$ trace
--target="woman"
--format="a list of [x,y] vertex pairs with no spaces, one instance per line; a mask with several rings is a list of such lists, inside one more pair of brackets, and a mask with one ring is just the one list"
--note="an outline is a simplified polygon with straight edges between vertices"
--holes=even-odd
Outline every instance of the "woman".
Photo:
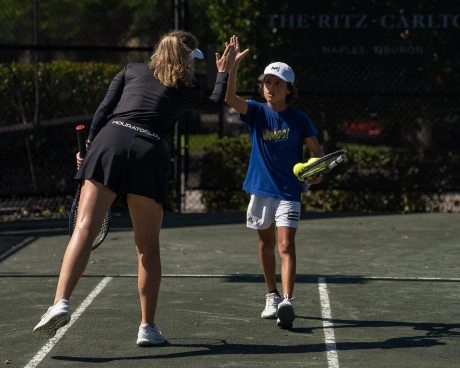
[[[280,328],[291,328],[295,317],[294,307],[292,303],[296,273],[295,237],[301,210],[300,198],[305,185],[294,176],[292,169],[296,163],[303,161],[303,151],[305,146],[314,157],[322,157],[324,153],[316,137],[318,132],[314,124],[306,114],[290,106],[296,97],[295,74],[290,66],[281,62],[270,63],[265,69],[264,73],[259,76],[260,90],[266,102],[260,103],[253,100],[244,100],[236,94],[236,77],[239,63],[250,50],[240,51],[237,37],[233,36],[229,43],[235,45],[237,53],[235,65],[231,72],[225,101],[241,114],[241,119],[249,126],[251,141],[251,150],[249,166],[243,187],[251,196],[247,211],[247,227],[257,230],[259,247],[259,259],[264,275],[267,292],[265,307],[261,314],[261,318],[276,319]],[[276,282],[276,271],[275,246],[277,247],[281,262],[282,297],[278,292]],[[318,184],[322,179],[318,177],[306,184]]]
[[76,177],[82,184],[77,223],[65,253],[55,294],[54,305],[50,307],[33,330],[48,337],[55,336],[56,330],[70,322],[69,299],[89,260],[92,243],[101,225],[105,213],[118,195],[125,196],[132,222],[138,258],[138,286],[141,308],[141,318],[137,341],[138,346],[149,346],[164,343],[166,339],[155,323],[155,318],[161,275],[159,235],[163,217],[163,206],[166,199],[168,159],[165,147],[165,140],[174,128],[179,111],[194,110],[206,113],[214,113],[220,110],[224,101],[229,71],[234,64],[236,52],[233,44],[228,44],[222,55],[216,53],[215,58],[218,73],[212,94],[208,97],[194,79],[194,58],[204,58],[194,35],[184,31],[173,31],[163,36],[157,45],[148,63],[134,63],[126,65],[113,79],[105,97],[94,115],[88,138],[88,151],[84,160],[77,154],[78,173]]

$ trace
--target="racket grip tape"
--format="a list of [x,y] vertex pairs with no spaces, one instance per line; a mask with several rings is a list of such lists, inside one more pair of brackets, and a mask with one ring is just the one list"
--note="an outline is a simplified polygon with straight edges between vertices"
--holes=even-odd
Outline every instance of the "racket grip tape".
[[80,155],[80,156],[84,157],[86,154],[86,147],[85,136],[86,126],[82,124],[79,125],[75,127],[77,136],[78,148]]

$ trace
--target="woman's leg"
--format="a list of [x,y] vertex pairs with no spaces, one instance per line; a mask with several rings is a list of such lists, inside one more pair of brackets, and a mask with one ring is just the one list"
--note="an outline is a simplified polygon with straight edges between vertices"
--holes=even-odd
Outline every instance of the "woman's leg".
[[61,299],[69,299],[77,283],[84,271],[90,258],[92,244],[100,229],[105,214],[116,197],[115,193],[102,184],[92,180],[84,180],[81,190],[77,219],[76,225],[64,255],[56,290],[54,303],[56,303]]
[[163,206],[152,199],[142,196],[131,194],[127,194],[127,201],[133,225],[135,241],[138,258],[138,286],[141,308],[141,324],[145,324],[154,325],[155,315],[161,279],[161,266],[159,236],[163,218]]

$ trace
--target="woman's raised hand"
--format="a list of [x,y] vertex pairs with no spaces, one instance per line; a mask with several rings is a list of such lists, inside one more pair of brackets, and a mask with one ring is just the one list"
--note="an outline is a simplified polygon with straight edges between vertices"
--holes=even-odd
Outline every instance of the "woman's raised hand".
[[226,44],[226,47],[222,55],[216,52],[215,57],[216,55],[216,62],[217,70],[220,72],[224,72],[229,73],[235,64],[236,52],[235,44],[231,42]]

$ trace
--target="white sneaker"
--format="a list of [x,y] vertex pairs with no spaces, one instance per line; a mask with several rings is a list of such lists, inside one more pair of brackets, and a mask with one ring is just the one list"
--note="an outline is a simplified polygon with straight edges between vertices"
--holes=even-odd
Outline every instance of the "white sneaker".
[[265,309],[262,311],[261,316],[264,319],[275,319],[277,316],[277,311],[278,305],[281,301],[281,298],[277,293],[273,292],[274,293],[270,293],[266,294],[266,302]]
[[293,298],[289,299],[286,295],[283,300],[278,306],[277,315],[278,319],[277,320],[277,324],[280,328],[287,329],[292,328],[293,325],[293,321],[295,320],[295,312],[294,307],[292,303]]
[[136,342],[138,346],[151,346],[158,345],[164,343],[166,339],[163,334],[156,325],[151,326],[147,324],[140,325],[138,335],[137,342]]
[[42,316],[40,322],[34,327],[33,332],[40,334],[45,337],[49,338],[53,337],[58,329],[66,325],[71,319],[71,315],[69,307],[68,300],[62,299],[54,305],[48,308],[47,312]]

